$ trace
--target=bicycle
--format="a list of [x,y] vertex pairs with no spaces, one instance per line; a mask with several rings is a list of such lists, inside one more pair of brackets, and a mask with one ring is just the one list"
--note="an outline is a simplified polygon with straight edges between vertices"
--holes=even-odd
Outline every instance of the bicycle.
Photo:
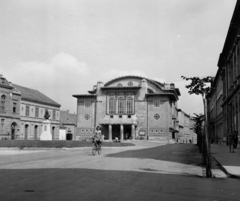
[[100,156],[101,152],[101,144],[97,144],[96,141],[93,141],[92,148],[92,153],[94,157],[96,155],[96,151]]

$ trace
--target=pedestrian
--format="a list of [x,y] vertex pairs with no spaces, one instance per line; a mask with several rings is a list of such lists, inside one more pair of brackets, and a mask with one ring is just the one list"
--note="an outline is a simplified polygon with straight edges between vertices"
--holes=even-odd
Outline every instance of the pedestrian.
[[238,132],[236,131],[234,131],[234,147],[236,150],[238,143]]
[[228,137],[228,141],[230,152],[231,153],[235,153],[234,150],[234,134],[232,130],[232,128],[230,128],[230,132]]
[[96,143],[98,146],[101,145],[102,141],[102,136],[101,127],[99,126],[97,126],[93,137],[93,143]]

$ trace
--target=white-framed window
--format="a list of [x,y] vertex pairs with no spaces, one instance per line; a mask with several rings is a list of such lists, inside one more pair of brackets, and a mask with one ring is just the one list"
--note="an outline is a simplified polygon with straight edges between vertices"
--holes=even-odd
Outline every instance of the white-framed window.
[[134,104],[133,98],[131,97],[127,97],[126,106],[126,113],[129,114],[133,114],[134,112],[133,108]]
[[0,111],[4,112],[5,110],[5,105],[6,97],[7,96],[3,95],[1,97],[0,107]]
[[118,100],[118,114],[123,114],[124,112],[124,98],[123,97],[119,97]]
[[15,102],[13,102],[13,113],[16,113],[17,107],[17,103]]
[[109,102],[109,114],[114,114],[115,112],[116,107],[115,106],[115,98],[114,97],[110,97]]
[[55,120],[56,118],[56,112],[57,111],[53,110],[53,115],[52,119]]
[[27,105],[26,107],[25,116],[29,116],[29,114],[30,106]]
[[87,108],[91,108],[91,101],[87,100],[85,100],[84,103],[84,107]]
[[35,117],[39,117],[39,108],[37,106],[35,109]]
[[155,99],[153,102],[153,104],[155,108],[159,108],[160,106],[160,100],[159,99]]

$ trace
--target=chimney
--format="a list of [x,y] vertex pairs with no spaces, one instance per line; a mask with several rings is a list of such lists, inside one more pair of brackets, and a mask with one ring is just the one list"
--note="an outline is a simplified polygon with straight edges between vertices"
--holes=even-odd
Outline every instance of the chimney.
[[103,88],[103,82],[99,81],[97,83],[97,90],[99,91],[102,86]]
[[175,89],[175,84],[174,83],[170,83],[170,89]]

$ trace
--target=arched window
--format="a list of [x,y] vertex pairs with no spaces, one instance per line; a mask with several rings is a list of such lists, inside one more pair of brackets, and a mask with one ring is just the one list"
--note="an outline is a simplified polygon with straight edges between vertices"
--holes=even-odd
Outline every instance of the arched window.
[[0,110],[0,111],[4,112],[2,111],[5,111],[5,106],[6,96],[4,95],[1,96]]
[[118,99],[118,114],[123,114],[124,112],[124,99],[125,98],[121,97],[119,98]]
[[126,106],[126,110],[127,114],[133,114],[134,113],[133,110],[133,98],[132,97],[128,97],[127,99]]
[[115,112],[115,98],[111,97],[109,100],[109,114],[114,114]]

